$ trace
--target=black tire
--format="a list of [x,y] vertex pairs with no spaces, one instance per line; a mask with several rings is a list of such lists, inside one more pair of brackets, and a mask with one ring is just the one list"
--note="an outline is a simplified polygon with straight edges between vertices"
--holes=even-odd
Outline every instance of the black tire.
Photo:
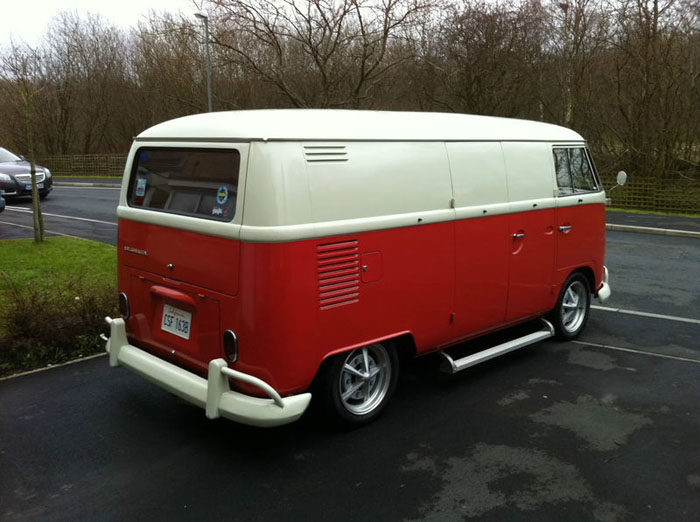
[[387,405],[396,388],[399,375],[399,360],[393,343],[374,344],[336,355],[322,366],[316,393],[325,413],[343,427],[357,427],[370,423],[380,415]]
[[562,287],[555,309],[550,313],[549,318],[555,329],[555,337],[562,341],[569,341],[578,337],[585,327],[590,313],[591,297],[590,287],[587,278],[578,271],[569,276]]

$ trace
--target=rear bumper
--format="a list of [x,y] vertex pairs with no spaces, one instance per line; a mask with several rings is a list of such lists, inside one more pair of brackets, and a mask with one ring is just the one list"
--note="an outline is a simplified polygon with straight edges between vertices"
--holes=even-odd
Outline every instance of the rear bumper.
[[597,298],[601,304],[606,302],[609,298],[611,294],[611,289],[608,283],[608,279],[609,275],[607,267],[603,266],[603,276],[601,285],[597,292]]
[[[213,419],[221,416],[245,424],[264,427],[277,426],[293,422],[303,414],[310,402],[311,394],[305,393],[282,398],[271,386],[256,377],[228,368],[225,359],[215,359],[210,362],[207,380],[204,378],[150,354],[128,343],[123,319],[105,318],[110,326],[110,337],[107,341],[106,349],[109,354],[110,367],[124,366],[170,392],[192,403],[205,409],[207,418]],[[271,398],[267,399],[252,397],[229,389],[229,379],[235,379],[258,387]]]

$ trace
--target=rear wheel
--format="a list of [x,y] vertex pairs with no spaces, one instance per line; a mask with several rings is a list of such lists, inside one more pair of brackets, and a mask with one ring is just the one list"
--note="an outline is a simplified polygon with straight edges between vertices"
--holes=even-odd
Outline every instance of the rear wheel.
[[371,422],[383,411],[394,391],[398,380],[398,359],[394,345],[387,343],[377,343],[340,354],[329,361],[323,370],[320,393],[327,413],[346,426],[358,426]]
[[589,285],[587,279],[580,273],[574,273],[569,276],[564,284],[555,309],[551,315],[552,324],[554,325],[557,339],[566,341],[574,339],[580,335],[587,322],[589,314],[591,301],[591,295]]

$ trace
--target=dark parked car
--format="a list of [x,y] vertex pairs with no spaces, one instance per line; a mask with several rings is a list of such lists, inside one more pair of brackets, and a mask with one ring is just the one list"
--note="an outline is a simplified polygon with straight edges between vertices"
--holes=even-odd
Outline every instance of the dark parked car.
[[[4,197],[27,196],[31,196],[31,173],[30,164],[26,159],[0,147],[0,193]],[[36,165],[36,176],[40,197],[43,198],[52,190],[52,176],[49,169]]]
[[5,209],[6,203],[3,197],[0,194],[0,213]]

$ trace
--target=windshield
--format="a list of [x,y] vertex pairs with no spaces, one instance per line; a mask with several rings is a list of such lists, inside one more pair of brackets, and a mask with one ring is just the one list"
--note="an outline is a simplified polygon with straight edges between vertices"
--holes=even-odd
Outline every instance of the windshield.
[[191,149],[169,148],[141,148],[137,153],[128,193],[128,204],[131,206],[177,214],[187,215],[222,221],[231,221],[235,213],[239,173],[240,155],[236,149]]
[[0,162],[12,162],[21,161],[21,158],[12,153],[5,149],[0,147]]

